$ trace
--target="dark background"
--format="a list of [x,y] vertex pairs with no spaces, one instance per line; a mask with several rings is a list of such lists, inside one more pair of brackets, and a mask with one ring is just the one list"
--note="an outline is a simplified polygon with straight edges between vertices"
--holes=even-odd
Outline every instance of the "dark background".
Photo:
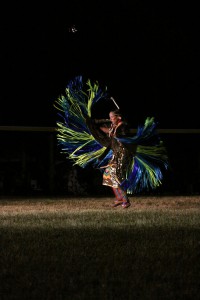
[[[155,3],[139,1],[122,1],[118,2],[100,1],[66,1],[62,4],[50,4],[46,6],[32,5],[8,4],[1,9],[1,93],[0,125],[55,126],[57,118],[53,103],[58,96],[64,93],[67,82],[75,76],[82,75],[86,79],[98,80],[102,86],[107,86],[110,93],[124,111],[133,127],[144,121],[145,116],[155,116],[159,122],[161,128],[199,128],[199,112],[198,108],[199,94],[199,19],[198,10],[193,3],[187,4],[172,2]],[[106,103],[103,112],[105,114],[108,103]],[[74,24],[76,32],[71,31]]]
[[[100,174],[96,170],[76,168],[61,154],[57,144],[55,132],[47,128],[55,129],[58,118],[57,112],[53,105],[58,97],[65,92],[66,83],[76,76],[82,75],[84,80],[91,79],[99,82],[102,87],[107,86],[109,94],[115,99],[133,128],[144,123],[146,116],[154,116],[159,124],[159,128],[166,130],[161,136],[167,148],[170,165],[161,189],[155,190],[156,194],[199,194],[200,181],[199,96],[200,71],[199,12],[197,4],[172,1],[153,3],[149,1],[80,1],[74,0],[41,5],[29,2],[25,5],[18,2],[4,4],[0,11],[0,56],[1,60],[0,121],[0,194],[4,195],[8,194],[47,193],[57,193],[72,194],[89,189],[90,194],[104,193]],[[107,118],[111,103],[109,100],[96,107],[96,113]],[[76,179],[76,184],[72,184],[71,179]],[[177,129],[183,129],[182,133]],[[24,130],[20,131],[21,125]]]

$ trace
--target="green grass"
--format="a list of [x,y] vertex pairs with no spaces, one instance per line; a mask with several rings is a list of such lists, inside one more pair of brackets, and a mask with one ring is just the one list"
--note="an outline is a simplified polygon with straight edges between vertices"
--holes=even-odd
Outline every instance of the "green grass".
[[195,205],[188,206],[188,198],[177,200],[156,198],[150,197],[133,201],[130,209],[110,208],[111,199],[51,199],[4,200],[0,200],[0,243],[1,247],[0,260],[0,299],[4,300],[17,299],[53,299],[100,299],[104,300],[129,299],[199,299],[200,269],[200,212],[199,208],[200,198],[195,201]]

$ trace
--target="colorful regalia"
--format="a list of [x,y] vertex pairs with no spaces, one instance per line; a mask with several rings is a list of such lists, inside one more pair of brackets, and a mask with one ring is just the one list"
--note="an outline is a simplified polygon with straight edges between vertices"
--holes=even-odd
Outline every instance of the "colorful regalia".
[[[92,128],[92,109],[97,102],[102,101],[108,98],[106,87],[103,91],[98,82],[92,83],[90,79],[84,82],[82,76],[77,76],[66,85],[65,95],[62,95],[56,100],[54,105],[58,112],[59,121],[57,121],[57,138],[58,146],[63,154],[76,165],[84,168],[90,165],[103,172],[103,166],[106,166],[111,159],[113,154],[112,150],[109,146],[108,140],[103,133],[96,136],[95,132]],[[121,187],[126,190],[128,194],[133,194],[158,188],[162,183],[163,177],[163,171],[168,168],[168,158],[166,149],[157,131],[157,124],[152,117],[147,117],[143,125],[138,126],[137,132],[128,136],[115,137],[116,141],[124,145],[128,148],[133,150],[131,153],[132,156],[129,163],[126,167],[126,172],[125,177],[120,183]]]

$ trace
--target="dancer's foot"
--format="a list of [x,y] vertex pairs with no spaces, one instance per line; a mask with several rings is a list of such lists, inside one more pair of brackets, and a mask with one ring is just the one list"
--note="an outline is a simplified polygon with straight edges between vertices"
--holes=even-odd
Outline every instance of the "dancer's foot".
[[126,208],[130,207],[131,203],[130,205],[130,202],[123,202],[122,204],[122,208]]
[[113,204],[112,203],[112,207],[116,207],[123,204],[123,201],[121,200],[115,200]]

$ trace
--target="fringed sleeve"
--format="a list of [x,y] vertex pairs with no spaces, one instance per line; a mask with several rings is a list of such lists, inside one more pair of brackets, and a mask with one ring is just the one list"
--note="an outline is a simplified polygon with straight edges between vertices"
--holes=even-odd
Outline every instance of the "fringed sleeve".
[[158,188],[162,183],[164,170],[168,169],[168,157],[167,153],[166,148],[157,131],[157,124],[154,120],[154,118],[146,118],[144,126],[139,126],[137,132],[135,136],[122,139],[119,139],[122,143],[127,144],[130,149],[133,145],[137,145],[128,169],[126,179],[122,184],[127,190],[127,194],[138,193],[142,191],[147,191]]

